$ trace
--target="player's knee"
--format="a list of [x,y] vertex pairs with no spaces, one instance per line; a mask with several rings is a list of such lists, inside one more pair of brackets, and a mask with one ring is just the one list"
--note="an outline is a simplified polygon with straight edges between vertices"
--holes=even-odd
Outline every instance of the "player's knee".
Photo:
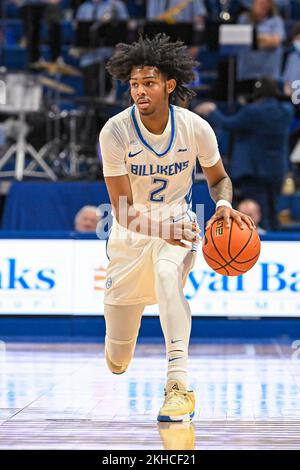
[[116,342],[106,337],[105,346],[105,350],[106,362],[109,368],[113,373],[118,374],[125,372],[129,365],[133,356],[136,342],[136,338],[130,341],[125,341],[123,345],[121,341]]
[[170,294],[171,295],[173,291],[173,288],[177,286],[179,273],[178,271],[178,267],[175,263],[159,261],[156,266],[156,272],[157,284],[158,288],[165,291],[166,295]]
[[106,351],[105,355],[106,359],[106,363],[110,371],[115,374],[122,374],[126,371],[129,364],[130,363],[125,364],[121,364],[119,365],[113,362],[110,357],[107,350]]

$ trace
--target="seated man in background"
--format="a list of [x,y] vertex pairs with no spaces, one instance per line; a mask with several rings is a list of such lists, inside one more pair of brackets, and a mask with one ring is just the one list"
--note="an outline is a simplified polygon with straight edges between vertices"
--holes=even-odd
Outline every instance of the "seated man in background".
[[94,206],[88,206],[88,205],[81,208],[78,212],[75,217],[74,223],[74,227],[75,231],[83,233],[96,233],[97,226],[100,221],[102,217],[102,214],[98,207]]
[[260,224],[262,217],[260,205],[254,200],[250,199],[244,199],[239,202],[239,203],[237,207],[237,210],[242,212],[247,215],[251,217],[255,225],[257,230],[260,235],[266,233],[266,230],[262,229],[260,226]]

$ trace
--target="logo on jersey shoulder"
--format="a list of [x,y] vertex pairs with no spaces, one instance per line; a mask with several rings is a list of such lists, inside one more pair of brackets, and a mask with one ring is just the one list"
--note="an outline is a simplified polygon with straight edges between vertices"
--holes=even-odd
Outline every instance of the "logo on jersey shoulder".
[[128,155],[129,158],[132,158],[141,153],[143,150],[140,150],[140,151],[133,153],[130,151]]
[[181,148],[176,151],[178,152],[185,152],[189,149],[185,148]]
[[112,286],[112,279],[110,276],[109,278],[107,278],[105,286],[107,290],[108,289]]

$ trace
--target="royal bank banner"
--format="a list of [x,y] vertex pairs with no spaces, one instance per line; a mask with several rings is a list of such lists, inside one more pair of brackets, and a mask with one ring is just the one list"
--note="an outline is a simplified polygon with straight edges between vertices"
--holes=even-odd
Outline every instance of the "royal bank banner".
[[[107,260],[104,240],[11,240],[1,239],[0,244],[0,314],[52,314],[103,315],[103,297],[105,286]],[[238,277],[224,277],[213,272],[204,262],[200,248],[194,270],[190,273],[184,292],[194,315],[206,316],[247,317],[300,317],[300,271],[299,262],[300,242],[292,241],[264,241],[259,262],[249,273]],[[148,306],[144,314],[158,314],[158,306]]]

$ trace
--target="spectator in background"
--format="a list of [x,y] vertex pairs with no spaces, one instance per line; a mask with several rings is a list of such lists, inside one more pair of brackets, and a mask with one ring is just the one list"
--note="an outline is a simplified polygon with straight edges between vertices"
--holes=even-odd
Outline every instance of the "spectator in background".
[[123,1],[119,0],[87,0],[79,6],[76,16],[77,20],[83,21],[87,21],[103,19],[117,19],[124,20],[128,19],[128,12],[126,6]]
[[262,229],[260,226],[261,221],[262,217],[260,205],[254,200],[250,199],[242,199],[237,206],[237,210],[242,212],[247,215],[251,217],[254,223],[259,234],[265,234],[266,230]]
[[13,0],[14,3],[21,7],[21,14],[23,21],[25,40],[25,44],[28,51],[28,57],[29,63],[33,64],[44,59],[41,57],[40,44],[40,31],[43,20],[48,24],[48,33],[50,52],[50,59],[54,62],[60,58],[61,50],[61,22],[60,0]]
[[277,11],[277,7],[272,0],[253,0],[251,11],[241,14],[238,21],[239,24],[251,24],[256,28],[257,34],[257,49],[255,50],[248,46],[241,46],[237,59],[237,92],[249,92],[255,81],[263,76],[269,76],[279,80],[281,70],[282,58],[282,44],[286,36],[285,31],[284,23]]
[[[291,96],[295,107],[297,122],[300,118],[300,108],[299,104],[300,94],[300,22],[295,24],[292,33],[292,40],[293,50],[288,54],[285,65],[282,78],[283,80],[284,92],[286,96]],[[290,141],[291,163],[296,163],[299,167],[300,159],[300,154],[299,150],[300,140],[300,126],[298,122],[290,134]]]
[[[206,16],[206,8],[203,0],[192,0],[188,3],[181,0],[147,0],[146,5],[147,5],[146,16],[148,20],[156,20],[160,16],[167,13],[171,9],[178,7],[178,13],[172,15],[172,19],[174,18],[175,22],[192,22],[200,24],[203,24],[204,17]],[[183,8],[179,8],[182,4]]]
[[[106,62],[114,52],[114,48],[110,47],[100,47],[82,56],[80,62],[80,66],[83,71],[84,91],[87,96],[100,96],[111,91],[112,87],[111,79],[105,71],[105,90],[102,91],[99,77],[100,75],[100,67],[104,67]],[[79,7],[76,14],[76,21],[98,21],[102,19],[105,21],[116,20],[129,20],[129,15],[126,6],[123,1],[117,0],[88,0]]]
[[230,176],[240,191],[240,197],[254,199],[262,209],[262,227],[267,230],[276,230],[278,226],[276,211],[276,202],[281,190],[283,179],[288,169],[288,153],[289,129],[294,113],[294,109],[291,103],[280,101],[280,95],[277,83],[274,79],[266,77],[255,83],[252,99],[252,103],[246,105],[234,115],[227,116],[220,112],[214,103],[203,103],[197,106],[194,111],[206,117],[212,126],[221,128],[225,130],[234,132],[235,141],[232,154]]
[[[286,95],[291,96],[294,90],[293,91],[292,85],[294,81],[300,81],[300,23],[297,23],[293,29],[292,41],[293,47],[293,51],[288,55],[285,66],[283,74],[284,86],[284,90]],[[299,83],[298,86],[299,89]]]
[[[291,0],[273,0],[276,5],[281,16],[285,18],[289,18],[291,13]],[[236,3],[236,4],[240,5],[240,8],[246,10],[250,10],[252,6],[253,2],[253,0],[233,0],[232,3]]]
[[76,215],[74,221],[74,227],[77,232],[86,233],[96,233],[97,224],[98,224],[102,217],[102,214],[98,207],[88,205],[81,208]]
[[126,4],[130,17],[135,19],[139,18],[144,19],[146,15],[146,0],[126,0]]
[[0,58],[1,62],[0,63],[2,63],[2,57],[1,57],[3,52],[4,38],[5,40],[4,36],[4,32],[3,27],[4,26],[0,25]]

